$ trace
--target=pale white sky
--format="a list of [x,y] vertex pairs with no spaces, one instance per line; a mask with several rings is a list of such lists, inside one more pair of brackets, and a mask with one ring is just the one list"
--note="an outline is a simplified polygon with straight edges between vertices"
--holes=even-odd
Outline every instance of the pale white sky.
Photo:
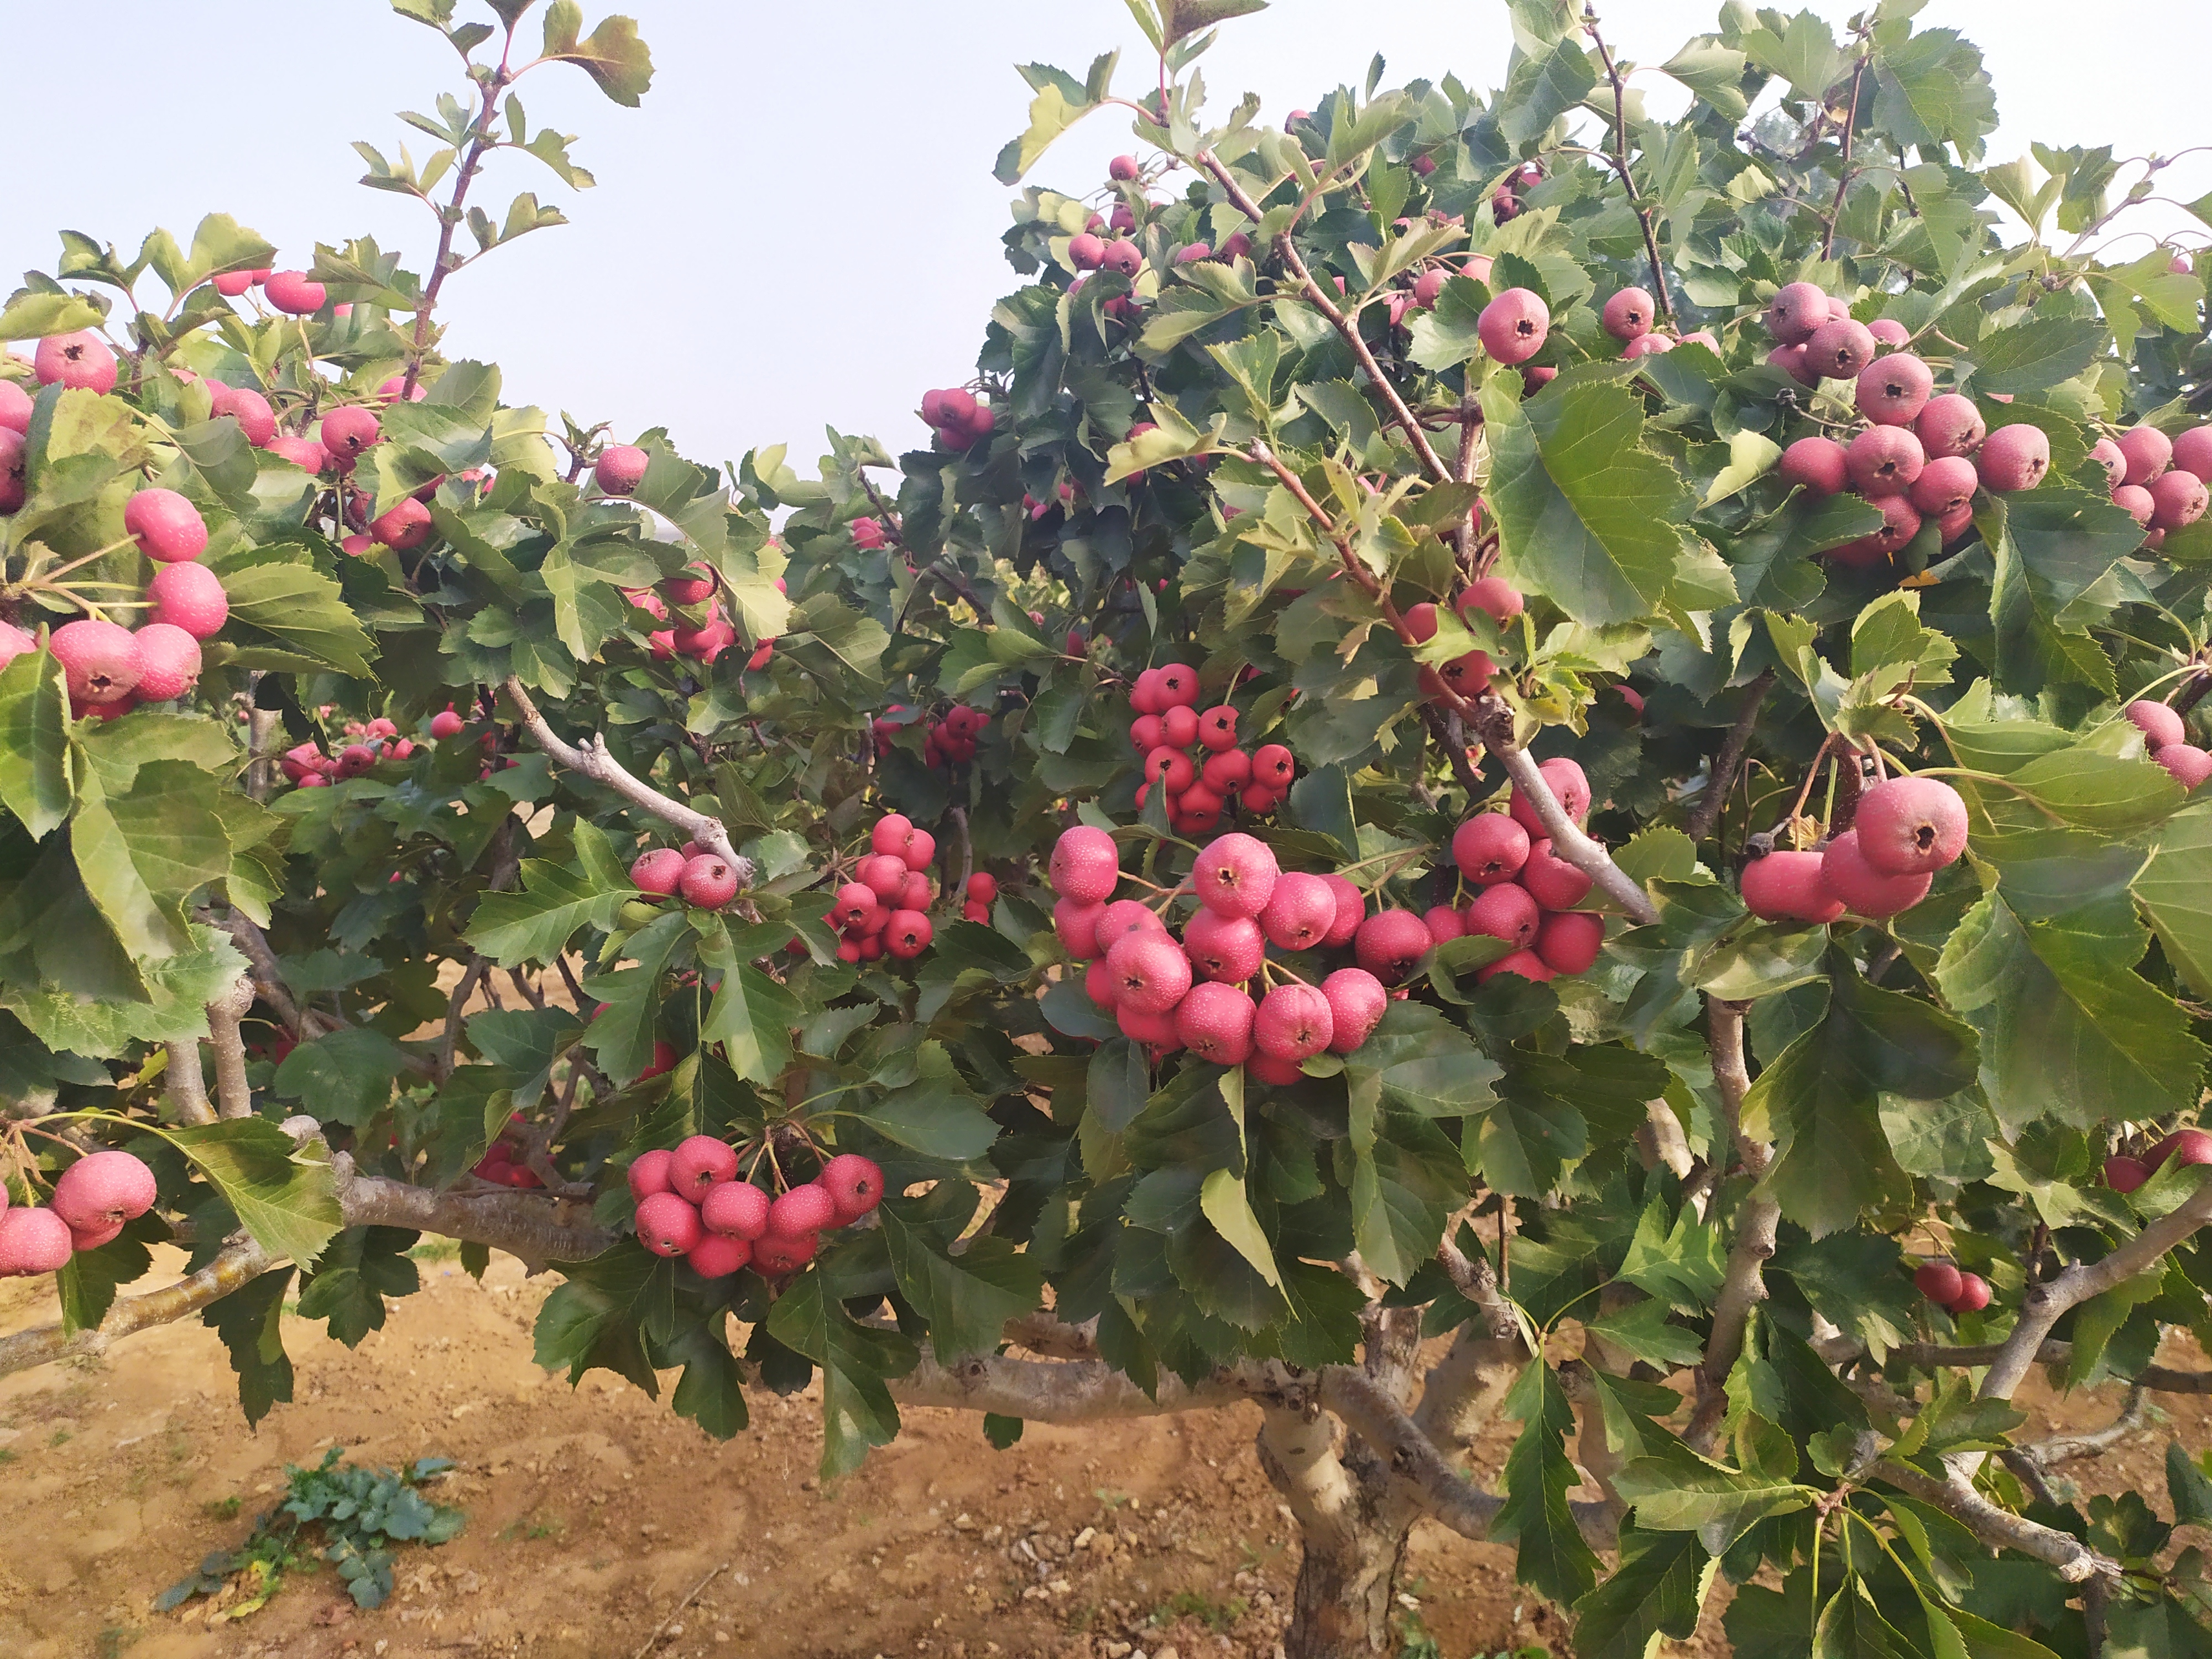
[[[999,147],[1024,125],[1028,90],[1010,65],[1040,59],[1079,74],[1099,50],[1124,48],[1124,88],[1143,79],[1145,49],[1121,0],[627,0],[657,64],[654,88],[635,112],[607,103],[578,72],[555,65],[520,87],[532,120],[581,135],[572,153],[600,182],[579,196],[527,157],[504,156],[481,193],[497,217],[514,192],[533,189],[574,221],[501,250],[447,288],[448,350],[501,362],[510,398],[613,422],[621,435],[665,423],[685,454],[713,463],[783,440],[803,471],[821,451],[823,423],[878,433],[895,451],[922,436],[914,410],[922,390],[969,375],[991,302],[1014,283],[1000,249],[1010,192],[990,176]],[[100,0],[102,37],[129,50],[88,78],[82,8],[17,6],[9,20],[11,167],[0,234],[0,273],[53,268],[64,226],[131,251],[155,223],[186,238],[201,212],[224,209],[305,261],[313,243],[371,233],[422,269],[434,238],[420,206],[360,188],[352,138],[425,155],[433,141],[400,126],[393,111],[430,108],[456,61],[439,37],[371,0],[317,0],[281,8],[251,0]],[[2010,160],[2033,139],[2172,151],[2204,138],[2198,73],[2185,48],[2202,38],[2204,0],[1930,0],[1919,21],[1960,28],[1986,51],[2003,121],[1990,159]],[[1374,52],[1388,58],[1386,84],[1451,70],[1484,89],[1502,81],[1509,40],[1503,3],[1456,0],[1351,8],[1339,0],[1277,0],[1269,11],[1230,23],[1202,67],[1218,103],[1257,90],[1270,119],[1363,76]],[[1625,0],[1602,13],[1607,37],[1628,58],[1662,63],[1690,35],[1711,29],[1718,0]],[[1126,125],[1102,114],[1064,140],[1031,179],[1081,194],[1103,180],[1105,159],[1132,146]],[[2167,192],[2190,199],[2212,188],[2210,157],[2174,167]],[[1822,5],[1838,26],[1853,6]]]

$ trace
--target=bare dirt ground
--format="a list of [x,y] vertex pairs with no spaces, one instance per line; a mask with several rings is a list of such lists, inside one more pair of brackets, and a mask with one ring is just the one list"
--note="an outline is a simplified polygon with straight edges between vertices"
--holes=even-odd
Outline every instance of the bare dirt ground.
[[[285,1320],[298,1396],[248,1431],[217,1337],[194,1322],[138,1334],[102,1360],[49,1368],[0,1381],[0,1654],[21,1659],[421,1659],[455,1653],[596,1659],[637,1655],[854,1659],[912,1655],[943,1659],[1271,1659],[1297,1565],[1294,1533],[1250,1455],[1253,1408],[1068,1430],[1032,1425],[1014,1449],[994,1451],[969,1414],[912,1411],[903,1436],[832,1492],[817,1483],[818,1401],[753,1395],[753,1427],[730,1443],[715,1443],[625,1382],[596,1371],[576,1391],[531,1363],[530,1324],[548,1287],[502,1255],[479,1286],[451,1260],[424,1260],[425,1291],[394,1305],[391,1323],[349,1352],[309,1322]],[[446,1547],[402,1548],[397,1595],[380,1610],[356,1613],[329,1570],[293,1578],[264,1609],[240,1621],[208,1623],[205,1601],[161,1614],[150,1603],[209,1552],[234,1547],[281,1492],[286,1464],[313,1464],[334,1444],[357,1463],[389,1466],[441,1455],[459,1464],[435,1495],[467,1510],[466,1530]],[[1564,1651],[1562,1620],[1513,1584],[1509,1549],[1470,1545],[1425,1524],[1413,1540],[1405,1610],[1455,1659],[1546,1641]],[[2086,1491],[2144,1490],[2163,1505],[2162,1455],[2169,1431],[2198,1450],[2212,1437],[2205,1401],[2167,1400],[2172,1419],[2067,1473]],[[2053,1404],[2034,1383],[2038,1419],[2069,1427],[2100,1425],[2115,1414],[2116,1388]],[[0,1286],[0,1330],[57,1316],[46,1280]],[[1498,1468],[1514,1425],[1502,1423],[1477,1452],[1478,1468]],[[1674,1652],[1724,1656],[1717,1636]]]

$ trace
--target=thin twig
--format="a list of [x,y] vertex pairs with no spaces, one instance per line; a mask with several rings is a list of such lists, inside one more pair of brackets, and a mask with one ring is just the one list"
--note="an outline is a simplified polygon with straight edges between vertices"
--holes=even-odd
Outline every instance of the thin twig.
[[701,1594],[713,1579],[729,1567],[729,1563],[722,1563],[712,1569],[660,1623],[637,1650],[632,1659],[644,1659],[672,1621]]
[[1738,766],[1761,710],[1765,698],[1776,680],[1776,671],[1771,666],[1761,670],[1744,688],[1744,702],[1711,767],[1707,788],[1690,814],[1687,827],[1692,842],[1702,842],[1711,835],[1721,816]]
[[1594,9],[1586,6],[1583,24],[1601,58],[1601,64],[1613,89],[1614,102],[1614,151],[1611,158],[1620,177],[1630,204],[1639,222],[1654,283],[1656,301],[1671,326],[1680,327],[1669,295],[1656,243],[1652,210],[1639,199],[1628,161],[1626,131],[1624,80],[1611,53],[1598,33],[1598,19]]
[[1838,185],[1825,222],[1820,256],[1824,261],[1831,258],[1833,240],[1844,196],[1853,175],[1850,163],[1861,88],[1869,57],[1863,48],[1853,73],[1848,108],[1843,130]]

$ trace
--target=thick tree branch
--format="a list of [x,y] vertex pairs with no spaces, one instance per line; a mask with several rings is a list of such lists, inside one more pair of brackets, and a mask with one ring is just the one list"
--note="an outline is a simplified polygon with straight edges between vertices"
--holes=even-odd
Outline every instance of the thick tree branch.
[[556,734],[516,676],[508,676],[503,687],[538,746],[556,761],[658,817],[732,866],[741,889],[750,885],[755,873],[750,861],[736,854],[725,826],[718,820],[658,791],[628,771],[612,755],[601,738],[590,736],[572,745]]
[[[1325,317],[1341,336],[1389,410],[1392,422],[1404,432],[1430,479],[1440,483],[1451,481],[1453,474],[1436,452],[1420,422],[1376,359],[1360,333],[1356,314],[1346,313],[1309,270],[1296,246],[1291,228],[1287,226],[1275,237],[1275,245],[1285,265],[1302,289],[1303,297]],[[1256,226],[1266,216],[1230,169],[1209,150],[1200,149],[1194,160],[1215,179],[1231,202]]]
[[1272,1386],[1258,1366],[1218,1374],[1192,1387],[1165,1373],[1158,1378],[1157,1396],[1149,1396],[1129,1377],[1102,1360],[1029,1360],[998,1355],[969,1357],[945,1366],[925,1349],[921,1360],[908,1375],[886,1382],[891,1396],[902,1406],[976,1410],[1041,1422],[1083,1422],[1108,1418],[1170,1415],[1249,1398]]
[[[1886,1363],[1927,1370],[1946,1366],[1974,1369],[1992,1364],[2005,1351],[2007,1344],[1959,1345],[1911,1343],[1891,1348],[1884,1357]],[[2212,1370],[2189,1370],[2153,1364],[2118,1380],[2152,1392],[2185,1395],[2212,1395]],[[1823,1359],[1832,1364],[1844,1364],[1865,1356],[1866,1349],[1856,1339],[1840,1338],[1832,1343],[1814,1345]],[[2071,1363],[2071,1343],[2048,1339],[2039,1345],[2032,1364],[2063,1368]]]
[[1584,832],[1565,811],[1540,771],[1537,763],[1514,742],[1512,711],[1492,693],[1485,693],[1474,701],[1478,714],[1476,730],[1488,749],[1500,760],[1514,785],[1529,799],[1552,842],[1554,854],[1591,876],[1595,884],[1638,924],[1656,921],[1658,913],[1644,889],[1612,860],[1605,848]]
[[338,1027],[339,1023],[298,1004],[283,978],[280,964],[261,929],[249,918],[233,908],[222,924],[248,962],[256,995],[272,1010],[299,1041],[307,1042]]
[[434,1063],[434,1075],[441,1083],[450,1078],[454,1066],[456,1047],[464,1007],[477,984],[488,974],[489,964],[481,956],[475,956],[450,994]]
[[1738,767],[1768,692],[1777,678],[1775,671],[1770,667],[1761,670],[1744,688],[1744,702],[1710,769],[1708,787],[1689,815],[1686,830],[1694,842],[1702,842],[1712,834],[1721,817]]
[[1940,1479],[1893,1460],[1886,1459],[1875,1464],[1872,1474],[1904,1492],[1946,1510],[1991,1547],[2015,1550],[2051,1565],[2068,1583],[2078,1583],[2100,1575],[2117,1576],[2123,1571],[2119,1563],[2100,1553],[2069,1534],[2031,1522],[1995,1504],[1978,1492],[1966,1477],[1954,1472],[1949,1479]]
[[1977,1397],[2008,1401],[2038,1358],[2051,1329],[2067,1311],[2142,1273],[2212,1219],[2212,1180],[2207,1180],[2182,1204],[2094,1263],[2071,1265],[2049,1281],[2027,1286],[2014,1331],[1991,1361]]
[[2040,1470],[2047,1470],[2066,1462],[2098,1456],[2144,1428],[2148,1421],[2148,1389],[2139,1383],[2130,1387],[2121,1410],[2112,1423],[2100,1430],[2056,1436],[2015,1449]]
[[220,1116],[228,1119],[251,1116],[253,1110],[251,1090],[247,1079],[240,1020],[254,1000],[255,989],[252,978],[242,975],[222,999],[206,1006],[211,1048],[214,1053]]
[[22,1331],[0,1338],[0,1376],[65,1358],[101,1354],[116,1340],[143,1329],[174,1322],[202,1310],[281,1263],[248,1237],[228,1245],[206,1266],[167,1287],[138,1296],[117,1298],[99,1327],[68,1334],[59,1324]]
[[209,1100],[198,1041],[187,1039],[165,1043],[169,1117],[178,1123],[196,1127],[216,1121],[216,1115]]

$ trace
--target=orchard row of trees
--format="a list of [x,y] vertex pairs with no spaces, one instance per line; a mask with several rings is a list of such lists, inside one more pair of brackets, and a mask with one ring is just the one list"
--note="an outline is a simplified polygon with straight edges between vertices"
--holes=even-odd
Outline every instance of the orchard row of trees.
[[[2212,1473],[2175,1446],[2166,1493],[2077,1503],[2055,1470],[2132,1431],[2142,1394],[2212,1389],[2166,1345],[2207,1328],[2203,1077],[2212,962],[2212,823],[2197,703],[2209,686],[2205,291],[2187,253],[2116,224],[2171,162],[2074,148],[1991,165],[1995,96],[1973,44],[1887,3],[1845,21],[1735,6],[1663,64],[1636,64],[1571,4],[1517,3],[1502,83],[1349,84],[1280,122],[1208,106],[1198,61],[1252,0],[1133,0],[1152,52],[1127,94],[1111,53],[1079,75],[1030,65],[1030,125],[1000,155],[1016,286],[990,313],[970,379],[920,398],[933,441],[902,456],[834,430],[816,477],[767,448],[718,473],[668,442],[503,402],[498,370],[441,349],[447,280],[559,214],[532,192],[481,206],[498,168],[592,183],[517,87],[565,64],[635,105],[652,67],[631,24],[527,0],[395,0],[454,46],[461,80],[364,181],[424,203],[436,240],[419,270],[365,239],[289,257],[220,214],[127,256],[78,234],[0,310],[0,337],[40,344],[3,367],[0,676],[0,1267],[58,1272],[63,1322],[0,1340],[0,1370],[115,1349],[148,1324],[197,1315],[227,1344],[250,1419],[291,1396],[283,1304],[356,1342],[417,1284],[405,1250],[428,1231],[560,1273],[535,1335],[541,1364],[622,1373],[718,1436],[743,1431],[748,1391],[820,1389],[829,1477],[851,1474],[912,1405],[968,1407],[1001,1446],[1026,1423],[1257,1403],[1260,1458],[1304,1534],[1291,1653],[1387,1652],[1395,1576],[1417,1520],[1515,1547],[1518,1579],[1571,1613],[1577,1653],[1640,1656],[1717,1618],[1739,1655],[2201,1653],[2212,1590],[2176,1528],[2212,1519]],[[2010,1400],[2037,1366],[2061,1386],[2131,1385],[2112,1434],[2033,1443]],[[1137,148],[1073,194],[1023,182],[1073,123],[1126,118]],[[1499,1413],[1519,1426],[1504,1468],[1467,1467]],[[159,1242],[191,1252],[181,1283],[143,1288]]]

